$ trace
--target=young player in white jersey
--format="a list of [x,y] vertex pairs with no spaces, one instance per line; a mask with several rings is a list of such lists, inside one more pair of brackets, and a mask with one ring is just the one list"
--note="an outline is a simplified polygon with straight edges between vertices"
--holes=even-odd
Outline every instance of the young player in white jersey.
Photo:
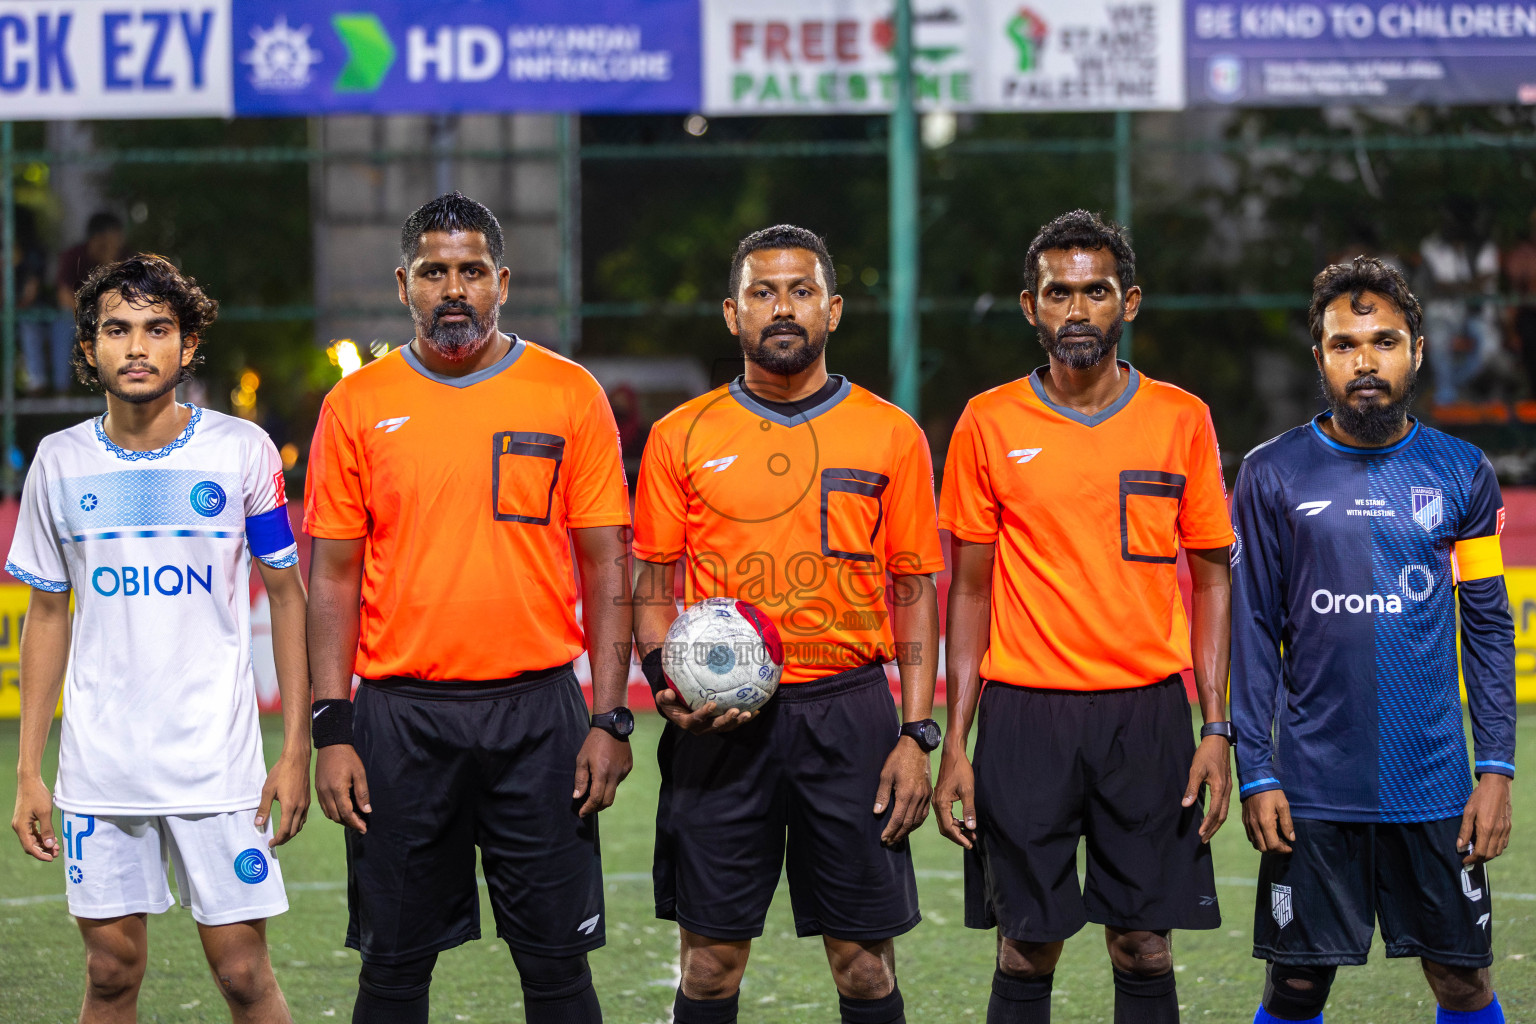
[[[166,874],[173,865],[182,904],[190,907],[214,976],[237,1024],[292,1021],[266,954],[265,919],[288,908],[274,850],[302,827],[309,800],[308,678],[305,651],[305,595],[287,513],[280,458],[267,434],[251,423],[174,401],[176,384],[190,377],[218,304],[161,256],[137,256],[95,271],[78,292],[76,370],[82,381],[106,388],[108,413],[43,439],[28,475],[6,571],[33,588],[22,634],[20,768],[13,826],[26,853],[45,862],[65,857],[67,900],[87,947],[87,982],[81,1022],[133,1021],[148,954],[146,914],[166,912],[173,903]],[[271,602],[273,639],[285,725],[283,751],[270,775],[264,769],[250,648],[249,558],[255,556]],[[41,776],[42,756],[62,686],[64,710],[57,786],[52,797]],[[61,844],[53,829],[52,803],[62,811]],[[274,797],[282,820],[274,830]]]

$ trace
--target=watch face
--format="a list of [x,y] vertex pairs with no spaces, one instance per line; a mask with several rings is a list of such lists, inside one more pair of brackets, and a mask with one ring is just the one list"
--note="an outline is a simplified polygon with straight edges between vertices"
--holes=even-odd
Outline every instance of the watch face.
[[635,730],[635,719],[631,711],[627,708],[619,708],[612,712],[615,731],[619,736],[629,736]]
[[937,748],[941,741],[942,735],[939,726],[932,719],[917,723],[911,723],[907,726],[908,732],[924,751],[929,752]]

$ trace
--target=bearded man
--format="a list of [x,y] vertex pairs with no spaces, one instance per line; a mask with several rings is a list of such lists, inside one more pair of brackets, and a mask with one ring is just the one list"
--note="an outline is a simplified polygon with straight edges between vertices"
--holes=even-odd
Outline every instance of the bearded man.
[[[1047,353],[1048,366],[971,399],[956,428],[946,461],[939,523],[952,534],[947,636],[948,734],[934,797],[939,827],[965,853],[966,925],[998,930],[998,958],[987,1015],[989,1024],[1045,1024],[1050,1018],[1053,972],[1066,940],[1090,921],[1103,926],[1113,973],[1117,1024],[1172,1024],[1179,1016],[1169,932],[1179,928],[1210,929],[1220,924],[1208,842],[1225,818],[1228,800],[1230,731],[1225,712],[1229,618],[1228,546],[1232,539],[1214,430],[1205,403],[1179,388],[1147,378],[1115,355],[1119,335],[1141,306],[1133,251],[1120,227],[1077,209],[1045,225],[1027,250],[1021,307]],[[1196,747],[1181,672],[1193,666],[1205,724]],[[1192,639],[1178,587],[1176,564],[1182,548],[1194,578]],[[1086,883],[1079,891],[1076,853],[1083,838],[1087,846]],[[979,725],[974,767],[965,754],[973,718]],[[1211,790],[1202,815],[1201,787]]]
[[[346,943],[363,955],[354,1023],[426,1024],[431,972],[439,952],[480,936],[475,850],[479,846],[499,936],[508,943],[521,980],[529,1024],[595,1024],[602,1019],[585,954],[604,943],[603,892],[596,817],[629,769],[633,717],[625,706],[631,622],[626,562],[629,508],[615,421],[604,392],[588,371],[548,350],[497,329],[509,282],[501,226],[486,207],[456,192],[427,202],[403,226],[397,282],[415,325],[415,339],[342,380],[325,399],[310,456],[304,528],[314,538],[308,635],[319,799],[325,815],[347,827],[350,924]],[[590,717],[570,664],[585,650],[590,657],[595,714]],[[349,695],[353,673],[362,678],[354,704]]]
[[[1252,955],[1267,962],[1268,979],[1255,1024],[1302,1021],[1320,1024],[1338,966],[1365,964],[1378,919],[1387,956],[1419,958],[1442,1024],[1503,1024],[1490,976],[1492,912],[1487,865],[1509,842],[1516,716],[1514,634],[1499,545],[1505,510],[1489,460],[1473,445],[1424,426],[1409,415],[1424,349],[1422,308],[1401,273],[1380,259],[1361,257],[1322,270],[1316,278],[1308,318],[1327,411],[1249,452],[1238,475],[1232,512],[1241,538],[1234,560],[1232,703],[1244,827],[1261,857]],[[1458,617],[1461,667],[1472,719],[1474,756],[1470,772],[1458,680]]]
[[[842,318],[835,265],[819,235],[794,225],[775,225],[742,238],[732,261],[722,310],[726,327],[740,341],[744,372],[731,384],[684,403],[655,424],[643,456],[635,510],[636,637],[666,725],[658,752],[662,778],[653,869],[657,916],[680,926],[680,981],[672,1010],[675,1024],[730,1024],[737,1019],[740,983],[786,865],[797,936],[821,936],[844,1024],[898,1024],[906,1019],[892,940],[918,924],[917,889],[907,837],[926,818],[930,788],[929,756],[940,736],[930,713],[935,681],[938,613],[934,573],[942,567],[928,446],[921,428],[902,410],[827,368],[826,344]],[[753,603],[782,640],[783,676],[774,699],[755,711],[690,709],[665,685],[661,647],[678,612],[675,579],[683,577],[685,605],[715,596]],[[898,662],[902,696],[899,722],[883,664]]]

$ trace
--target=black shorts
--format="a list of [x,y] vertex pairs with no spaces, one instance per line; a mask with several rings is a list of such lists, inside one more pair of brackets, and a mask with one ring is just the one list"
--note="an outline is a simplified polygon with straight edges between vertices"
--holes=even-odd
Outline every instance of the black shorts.
[[596,816],[578,817],[580,802],[572,799],[577,754],[589,731],[588,711],[569,665],[490,686],[389,681],[389,686],[364,682],[356,694],[355,745],[367,773],[371,807],[366,835],[347,831],[349,927],[345,945],[361,950],[364,961],[385,964],[406,962],[480,937],[475,848],[479,846],[498,933],[513,949],[549,956],[572,955],[600,947],[605,939],[602,880]]
[[653,874],[657,915],[701,936],[730,941],[759,937],[786,861],[797,934],[874,942],[906,932],[919,922],[915,877],[906,840],[889,849],[879,840],[893,810],[872,814],[880,773],[899,736],[899,723],[883,667],[872,664],[807,683],[781,687],[755,720],[721,736],[695,736],[669,723],[657,749],[662,774]]
[[1417,957],[1448,966],[1479,968],[1491,965],[1491,897],[1485,864],[1464,870],[1456,844],[1461,818],[1416,823],[1378,824],[1295,819],[1291,854],[1265,853],[1261,857],[1255,913],[1253,956],[1288,965],[1365,965],[1377,917],[1388,957]]
[[[1195,749],[1189,706],[1180,678],[1139,688],[1092,692],[1045,690],[989,683],[981,695],[974,763],[979,842],[965,856],[966,926],[1000,930],[1003,937],[1032,944],[1065,940],[1090,921],[1126,930],[1212,929],[1220,924],[1210,849],[1198,836],[1203,804],[1181,807]],[[1087,845],[1087,877],[1080,893],[1076,854],[1082,837]]]

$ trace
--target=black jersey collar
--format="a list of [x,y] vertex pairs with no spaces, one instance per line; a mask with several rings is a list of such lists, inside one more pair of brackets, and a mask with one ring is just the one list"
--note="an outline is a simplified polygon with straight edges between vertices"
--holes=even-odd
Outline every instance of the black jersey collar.
[[[837,382],[837,387],[829,396],[811,405],[800,407],[798,414],[788,415],[773,408],[753,395],[744,385],[744,375],[737,378],[730,384],[729,391],[733,398],[746,409],[768,421],[784,426],[794,426],[826,413],[844,400],[851,392],[852,384],[841,375],[829,374],[829,379]],[[774,403],[774,405],[783,405],[796,403]]]

